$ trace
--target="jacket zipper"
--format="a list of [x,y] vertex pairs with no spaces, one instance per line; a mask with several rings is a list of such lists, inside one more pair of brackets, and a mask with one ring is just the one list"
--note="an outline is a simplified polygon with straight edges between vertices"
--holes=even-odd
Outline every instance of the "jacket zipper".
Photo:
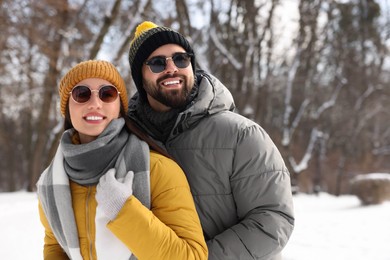
[[89,203],[91,191],[91,187],[88,187],[86,201],[86,225],[87,237],[89,245],[89,257],[91,260],[93,259],[92,254],[93,245],[91,240],[90,227],[90,219]]

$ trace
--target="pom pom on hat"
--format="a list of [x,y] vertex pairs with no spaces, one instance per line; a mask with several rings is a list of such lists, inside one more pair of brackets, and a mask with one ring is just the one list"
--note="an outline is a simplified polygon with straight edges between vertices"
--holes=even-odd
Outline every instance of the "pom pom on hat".
[[116,87],[120,93],[120,99],[124,109],[127,113],[128,105],[128,100],[126,87],[123,79],[118,71],[112,63],[106,61],[100,60],[90,60],[79,63],[68,71],[63,77],[60,82],[59,86],[60,104],[60,108],[62,116],[65,116],[66,108],[70,95],[71,90],[81,81],[85,79],[92,78],[98,78],[103,79],[108,81]]
[[145,21],[137,26],[135,33],[134,40],[133,38],[132,42],[137,38],[144,32],[148,30],[153,28],[158,27],[155,23],[149,21]]
[[186,52],[193,54],[191,58],[191,62],[194,73],[195,71],[195,56],[192,47],[185,37],[179,33],[167,27],[161,27],[150,21],[145,21],[137,26],[133,39],[130,44],[129,57],[129,62],[131,69],[132,77],[139,93],[141,98],[146,99],[146,93],[143,88],[142,77],[142,68],[143,64],[153,51],[160,47],[167,44],[176,44],[184,48]]

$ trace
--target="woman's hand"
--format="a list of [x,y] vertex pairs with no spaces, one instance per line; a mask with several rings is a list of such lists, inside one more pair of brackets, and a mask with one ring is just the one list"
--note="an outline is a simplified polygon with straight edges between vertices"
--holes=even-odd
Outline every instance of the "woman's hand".
[[128,198],[132,195],[133,191],[132,184],[133,186],[134,171],[129,171],[122,182],[121,182],[115,178],[115,174],[116,170],[112,168],[105,174],[101,177],[97,186],[96,198],[98,205],[102,210],[107,217],[107,218],[111,220],[115,219],[117,215],[122,208]]

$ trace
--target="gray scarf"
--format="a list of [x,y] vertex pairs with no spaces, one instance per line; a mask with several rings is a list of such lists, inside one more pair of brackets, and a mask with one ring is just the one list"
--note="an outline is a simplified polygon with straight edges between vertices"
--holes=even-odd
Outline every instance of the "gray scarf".
[[[136,107],[135,111],[139,120],[143,123],[151,136],[155,139],[165,144],[170,135],[171,132],[174,127],[178,117],[180,113],[186,110],[192,105],[192,101],[197,97],[199,90],[199,84],[198,79],[203,78],[195,76],[195,82],[197,82],[193,87],[187,97],[186,106],[178,108],[173,108],[169,110],[164,112],[160,112],[156,111],[150,106],[148,102],[144,100],[140,95],[137,100]],[[134,96],[137,97],[137,94]]]
[[55,156],[52,162],[49,166],[42,174],[37,184],[37,191],[39,199],[46,217],[55,236],[60,245],[71,259],[82,259],[79,245],[77,228],[72,205],[71,192],[69,186],[69,179],[83,185],[93,185],[97,184],[100,177],[110,168],[116,167],[116,178],[123,178],[130,169],[134,172],[133,193],[146,207],[150,208],[150,159],[149,148],[147,144],[139,139],[134,135],[129,135],[124,128],[124,119],[120,118],[112,121],[99,137],[91,143],[76,145],[71,143],[71,137],[75,130],[67,130],[63,135]]
[[81,185],[93,185],[97,184],[101,176],[111,168],[113,168],[120,153],[128,141],[129,135],[123,128],[124,124],[124,119],[120,118],[112,121],[97,139],[87,144],[73,144],[71,139],[74,133],[74,129],[67,130],[63,135],[61,141],[61,145],[64,158],[64,163],[65,171],[71,180]]
[[140,103],[137,111],[139,118],[147,119],[143,121],[147,128],[150,132],[153,138],[161,142],[165,143],[168,138],[173,127],[179,114],[180,110],[176,109],[172,109],[168,111],[164,112],[158,112],[154,110],[150,107],[149,103],[145,102],[146,103]]

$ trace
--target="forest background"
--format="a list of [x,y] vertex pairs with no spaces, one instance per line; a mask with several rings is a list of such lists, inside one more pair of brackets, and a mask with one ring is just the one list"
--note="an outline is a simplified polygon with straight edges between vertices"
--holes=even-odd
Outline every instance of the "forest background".
[[388,1],[358,0],[174,0],[103,0],[99,1],[85,0],[0,0],[0,166],[0,192],[21,190],[34,191],[37,179],[45,167],[50,163],[62,132],[63,120],[58,111],[58,82],[66,71],[78,62],[89,59],[104,59],[114,63],[125,79],[131,97],[135,92],[128,62],[128,49],[136,26],[146,19],[161,25],[171,27],[187,36],[194,48],[198,67],[215,75],[227,86],[233,95],[239,113],[256,121],[269,133],[280,150],[290,170],[294,188],[302,192],[312,193],[322,191],[337,195],[350,192],[350,179],[359,174],[374,172],[390,172],[390,61],[389,52],[390,18]]

